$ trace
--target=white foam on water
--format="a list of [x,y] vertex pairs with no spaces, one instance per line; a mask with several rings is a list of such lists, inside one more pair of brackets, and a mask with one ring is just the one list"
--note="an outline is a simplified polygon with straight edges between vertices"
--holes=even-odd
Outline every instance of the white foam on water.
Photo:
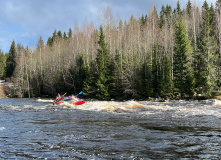
[[[139,112],[142,114],[156,113],[161,112],[173,110],[174,111],[173,116],[178,117],[182,117],[200,115],[213,115],[219,117],[221,117],[221,102],[220,100],[216,100],[194,101],[183,101],[185,100],[175,101],[158,102],[148,101],[127,101],[123,102],[113,101],[86,101],[86,103],[81,105],[74,105],[70,104],[67,102],[65,102],[59,105],[53,105],[51,102],[54,100],[45,100],[39,99],[36,101],[41,102],[45,103],[44,104],[45,105],[39,106],[34,104],[21,106],[16,106],[6,105],[0,107],[4,109],[21,110],[27,110],[31,109],[35,110],[54,109],[76,109],[83,110],[100,111],[115,112],[122,111]],[[50,102],[47,104],[45,104],[46,103],[44,102]]]
[[216,98],[214,101],[214,105],[219,105],[221,108],[221,101],[220,100],[216,100]]
[[4,127],[0,127],[0,131],[6,130],[6,128]]
[[51,100],[41,99],[37,99],[36,102],[53,102],[55,100]]
[[67,108],[78,109],[84,110],[101,111],[110,111],[114,112],[118,110],[128,111],[132,111],[136,109],[142,108],[158,110],[170,110],[171,108],[171,107],[164,105],[166,106],[160,106],[148,105],[144,105],[138,102],[134,101],[121,102],[107,101],[89,101],[84,104],[80,105],[73,105],[65,102],[61,104],[63,107],[64,108],[69,107]]
[[190,116],[201,116],[205,115],[212,116],[221,117],[221,102],[220,100],[216,100],[210,99],[212,100],[198,101],[194,101],[186,102],[185,106],[178,103],[177,104],[174,108],[173,106],[173,110],[175,110],[175,116],[178,116],[182,114],[183,117]]

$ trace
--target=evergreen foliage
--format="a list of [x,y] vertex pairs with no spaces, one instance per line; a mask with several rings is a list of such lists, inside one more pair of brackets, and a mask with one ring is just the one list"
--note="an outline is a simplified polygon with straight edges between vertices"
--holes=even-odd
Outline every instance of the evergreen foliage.
[[66,40],[68,39],[66,32],[64,32],[63,35],[63,39]]
[[10,78],[12,76],[16,66],[16,48],[15,41],[13,40],[9,51],[9,55],[7,59],[6,73],[6,77]]
[[95,66],[95,65],[92,61],[90,66],[92,67],[86,67],[85,73],[86,77],[83,83],[83,93],[86,97],[91,98],[96,98],[96,95],[95,97],[97,90],[97,88],[95,82],[97,78],[96,73],[95,75],[94,70],[95,68],[91,66]]
[[70,28],[69,27],[68,38],[72,38],[72,29]]
[[138,74],[137,89],[140,96],[145,98],[146,99],[150,98],[148,97],[153,97],[154,95],[154,89],[152,84],[151,69],[150,65],[147,64],[151,64],[148,60],[142,64],[141,67],[140,72],[138,72]]
[[215,62],[217,58],[216,54],[215,53],[215,39],[213,27],[213,10],[211,13],[211,9],[209,7],[208,3],[205,1],[203,7],[202,18],[202,22],[201,29],[198,41],[198,45],[199,51],[197,55],[196,56],[196,66],[197,66],[195,70],[196,86],[195,87],[198,93],[206,95],[207,97],[211,97],[212,95],[212,90],[215,88],[217,79],[216,78],[216,69]]
[[9,54],[4,54],[0,49],[0,79],[4,79],[5,78],[5,74],[7,73],[5,73],[6,69],[6,62],[8,55]]
[[183,14],[182,13],[182,12],[179,0],[177,2],[176,14],[177,13],[179,15]]
[[104,27],[100,26],[100,35],[98,43],[100,48],[98,49],[97,58],[96,56],[97,68],[97,79],[96,83],[97,91],[96,96],[100,99],[109,99],[110,97],[109,91],[110,71],[110,55],[107,44],[105,41],[105,37],[103,32],[103,28]]
[[183,97],[185,93],[186,94],[190,96],[192,96],[193,92],[193,80],[192,59],[192,53],[193,53],[190,41],[188,35],[186,27],[183,21],[180,16],[178,24],[176,25],[175,34],[175,43],[174,52],[175,50],[174,59],[174,85],[177,90],[181,93],[181,97]]
[[47,45],[49,46],[52,46],[53,42],[52,36],[51,38],[50,35],[47,41]]
[[60,29],[57,33],[57,35],[61,40],[63,38],[61,30]]
[[188,0],[187,6],[186,9],[187,7],[187,12],[190,18],[191,16],[192,18],[191,12],[192,14],[192,5],[190,0]]
[[168,98],[172,96],[173,88],[173,83],[171,73],[172,75],[171,70],[172,70],[171,67],[171,63],[168,56],[164,57],[162,66],[162,70],[160,74],[164,76],[161,79],[159,86],[160,95],[163,97],[168,97]]

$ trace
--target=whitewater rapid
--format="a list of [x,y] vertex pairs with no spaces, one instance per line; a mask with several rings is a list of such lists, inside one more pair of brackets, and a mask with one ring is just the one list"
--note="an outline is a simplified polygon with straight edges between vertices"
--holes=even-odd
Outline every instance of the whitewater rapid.
[[213,115],[221,118],[221,101],[213,99],[209,100],[199,101],[187,101],[183,100],[175,101],[157,102],[153,101],[126,101],[122,102],[114,101],[86,101],[86,103],[81,105],[73,105],[66,102],[59,105],[52,105],[53,100],[49,99],[12,99],[16,102],[12,103],[10,100],[10,103],[4,102],[2,105],[0,101],[0,108],[4,109],[19,110],[37,110],[52,109],[56,111],[56,109],[75,109],[82,110],[95,111],[102,112],[102,111],[119,113],[128,112],[136,112],[142,114],[156,114],[160,112],[173,111],[172,116],[177,117],[181,117],[199,115]]

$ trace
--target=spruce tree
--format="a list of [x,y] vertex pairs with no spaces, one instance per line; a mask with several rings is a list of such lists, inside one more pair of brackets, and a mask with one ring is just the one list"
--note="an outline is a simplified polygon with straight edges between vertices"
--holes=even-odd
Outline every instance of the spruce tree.
[[107,44],[105,41],[105,37],[103,32],[103,28],[104,27],[100,26],[100,31],[99,42],[98,40],[99,47],[96,59],[98,70],[98,74],[96,84],[97,88],[97,92],[96,96],[100,99],[108,99],[110,98],[109,91],[109,77],[110,67],[109,69],[110,61],[110,55]]
[[165,19],[166,11],[164,4],[161,9],[160,16],[160,28],[162,28],[163,27],[165,23]]
[[189,16],[190,17],[192,17],[191,13],[192,11],[192,5],[190,0],[188,0],[187,6],[186,9]]
[[68,38],[66,32],[64,32],[63,35],[63,40],[67,40]]
[[57,34],[57,35],[60,39],[64,38],[62,36],[62,33],[60,29]]
[[140,95],[144,98],[147,99],[154,96],[154,89],[152,84],[152,80],[151,65],[150,66],[151,62],[149,57],[140,67],[141,67],[139,72],[137,72],[138,74],[137,86],[137,90],[139,94]]
[[144,15],[142,15],[141,20],[141,24],[145,24],[146,21]]
[[210,8],[206,1],[205,0],[203,7],[202,18],[203,20],[201,25],[200,28],[201,29],[199,38],[198,39],[198,46],[199,50],[197,54],[195,56],[195,61],[196,65],[195,72],[196,85],[195,87],[198,93],[203,93],[204,95],[209,97],[212,96],[212,92],[216,85],[216,75],[215,77],[216,71],[215,62],[217,58],[216,54],[215,53],[215,39],[213,27],[213,20]]
[[72,38],[72,29],[70,28],[69,27],[68,38]]
[[179,0],[177,2],[177,6],[176,11],[178,15],[181,15],[182,13]]
[[53,43],[53,41],[52,37],[49,36],[49,37],[47,41],[47,45],[51,47]]
[[174,55],[173,59],[174,63],[174,71],[173,69],[174,77],[174,85],[177,90],[178,88],[179,93],[181,93],[181,97],[183,97],[185,93],[186,94],[190,96],[192,96],[193,92],[193,81],[192,60],[192,55],[193,51],[191,45],[188,35],[188,33],[185,24],[181,18],[180,16],[179,19],[177,26],[176,24],[175,33],[175,40]]
[[173,20],[172,7],[171,5],[167,5],[166,8],[166,19],[168,23],[169,27],[173,26]]
[[75,84],[76,88],[75,92],[79,93],[82,89],[83,87],[83,83],[86,78],[87,75],[86,74],[87,70],[86,72],[87,69],[84,63],[83,57],[82,55],[78,57],[76,61],[78,68],[78,72],[76,76],[75,77]]
[[165,56],[163,60],[163,65],[161,73],[160,73],[162,76],[159,86],[160,86],[160,95],[163,97],[171,97],[172,93],[173,83],[171,77],[172,77],[171,74],[171,65],[170,60],[168,56]]
[[16,52],[16,48],[15,41],[13,40],[9,51],[9,55],[7,59],[6,73],[6,77],[10,77],[9,78],[12,76],[16,66],[16,57],[17,53]]
[[96,66],[95,63],[91,62],[90,67],[88,66],[85,67],[85,74],[86,76],[83,83],[83,95],[87,96],[89,98],[98,98],[96,97],[97,89],[96,84],[95,84],[97,79],[97,75],[94,73],[95,69],[94,67]]
[[57,30],[55,29],[53,33],[52,39],[53,41],[54,42],[57,36]]
[[121,63],[120,56],[117,50],[115,55],[114,58],[111,59],[110,65],[111,71],[110,69],[109,80],[109,85],[110,83],[109,90],[110,96],[111,98],[122,99],[123,92],[122,85],[122,81],[120,77],[121,77],[122,70],[121,69]]
[[5,77],[6,66],[7,54],[4,54],[3,51],[2,53],[0,49],[0,79],[4,79]]

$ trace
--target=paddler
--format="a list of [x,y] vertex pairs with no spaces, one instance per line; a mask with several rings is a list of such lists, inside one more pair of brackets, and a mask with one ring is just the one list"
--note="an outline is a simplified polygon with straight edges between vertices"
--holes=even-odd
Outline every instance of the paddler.
[[61,97],[59,93],[58,94],[58,95],[56,99],[58,101],[62,100],[61,99]]
[[77,97],[74,97],[73,94],[70,98],[71,101],[77,101],[78,100]]

